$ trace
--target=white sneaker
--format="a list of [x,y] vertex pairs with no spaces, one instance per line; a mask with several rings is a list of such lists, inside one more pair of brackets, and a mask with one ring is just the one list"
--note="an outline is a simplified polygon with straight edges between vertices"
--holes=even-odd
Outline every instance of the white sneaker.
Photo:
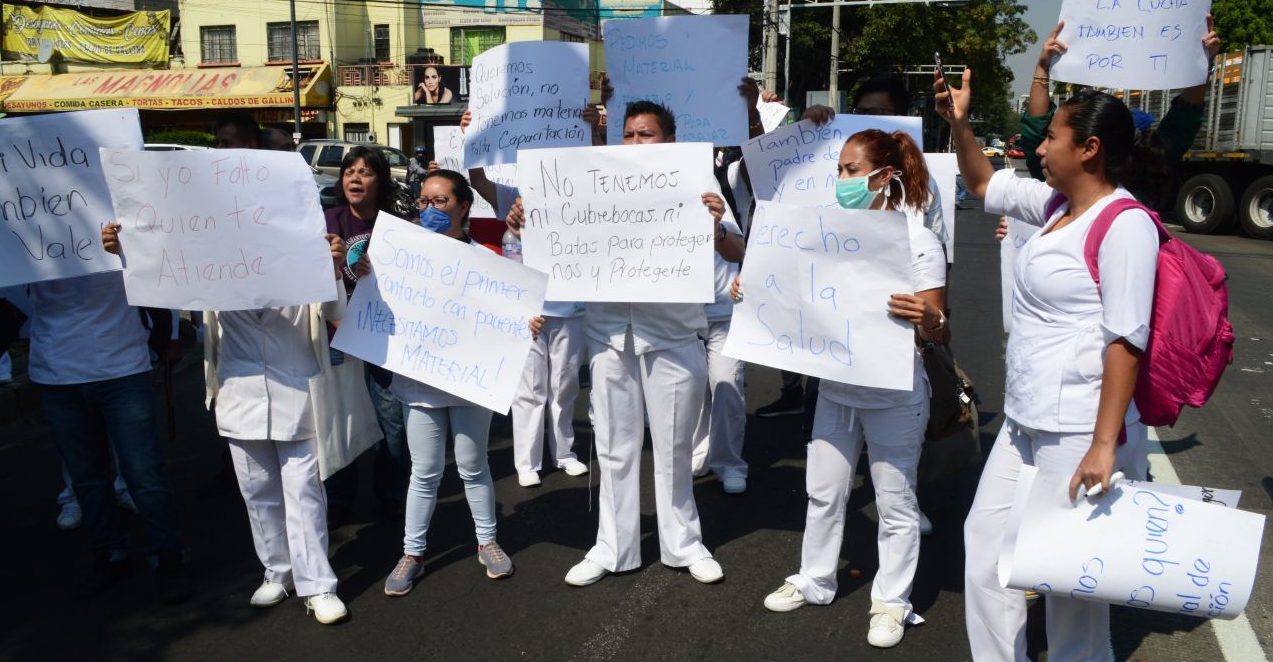
[[78,528],[82,521],[82,512],[78,502],[73,501],[62,506],[59,514],[56,519],[56,523],[59,529],[66,530],[72,530]]
[[889,648],[895,646],[902,641],[904,634],[904,625],[889,613],[878,613],[871,618],[867,639],[870,645],[880,648]]
[[340,621],[348,616],[347,608],[341,599],[334,593],[322,593],[305,599],[306,613],[313,612],[317,621],[322,624],[332,624]]
[[805,606],[807,602],[796,586],[786,581],[779,589],[765,597],[764,606],[770,611],[782,613],[792,611]]
[[735,474],[730,474],[721,478],[722,489],[725,493],[732,494],[739,494],[745,492],[747,487],[746,478]]
[[271,581],[266,579],[253,594],[250,599],[250,606],[265,608],[274,606],[280,603],[288,597],[288,593],[286,588],[283,584]]
[[589,469],[587,465],[576,459],[564,461],[560,468],[568,475],[574,477],[583,475],[588,473]]
[[522,472],[518,471],[518,482],[521,487],[534,487],[542,485],[537,471],[528,471]]
[[610,572],[598,564],[586,558],[571,568],[565,577],[565,582],[570,585],[580,587],[589,585],[595,583]]
[[701,583],[709,584],[721,581],[724,577],[723,570],[718,562],[709,557],[697,561],[689,566],[688,570],[692,577]]
[[933,524],[921,509],[919,512],[919,528],[921,535],[925,536],[930,535],[933,531]]

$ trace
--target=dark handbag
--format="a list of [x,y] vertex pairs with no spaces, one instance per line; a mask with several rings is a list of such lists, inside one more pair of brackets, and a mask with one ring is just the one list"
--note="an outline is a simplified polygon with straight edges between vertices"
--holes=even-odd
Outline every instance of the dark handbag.
[[975,421],[975,387],[964,372],[957,367],[952,349],[946,344],[921,341],[920,348],[931,391],[929,418],[925,434],[925,440],[932,441],[946,438],[972,427]]

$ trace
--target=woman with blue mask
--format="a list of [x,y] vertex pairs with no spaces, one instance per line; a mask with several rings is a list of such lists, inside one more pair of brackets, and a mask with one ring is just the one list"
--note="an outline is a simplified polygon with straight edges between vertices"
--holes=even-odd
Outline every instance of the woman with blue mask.
[[[904,635],[904,625],[921,623],[909,600],[920,547],[920,516],[915,494],[916,476],[929,410],[929,387],[919,351],[912,349],[914,378],[910,390],[886,390],[823,380],[818,396],[806,466],[806,483],[809,500],[799,571],[765,599],[766,608],[782,613],[810,604],[827,605],[835,598],[846,507],[861,450],[866,446],[879,517],[878,539],[879,567],[872,584],[868,643],[881,649],[897,645]],[[945,309],[946,262],[942,243],[934,232],[924,226],[924,212],[929,206],[929,176],[921,150],[905,132],[860,131],[849,138],[839,156],[836,198],[843,209],[904,211],[909,228],[911,292],[894,294],[886,304],[890,315],[914,325],[919,340],[948,342]],[[880,222],[902,222],[893,215],[880,215]]]
[[[385,582],[385,595],[402,596],[410,592],[415,581],[423,574],[427,532],[435,506],[445,461],[447,439],[453,439],[456,467],[465,487],[465,495],[475,524],[478,558],[491,579],[505,578],[513,573],[513,563],[496,541],[496,508],[494,487],[487,459],[487,448],[492,411],[402,375],[396,374],[389,389],[404,405],[407,440],[411,459],[411,471],[405,506],[404,554]],[[417,204],[420,225],[429,230],[465,242],[469,212],[474,199],[472,189],[460,173],[449,170],[434,170],[424,178]],[[538,334],[542,319],[531,321],[532,334]]]

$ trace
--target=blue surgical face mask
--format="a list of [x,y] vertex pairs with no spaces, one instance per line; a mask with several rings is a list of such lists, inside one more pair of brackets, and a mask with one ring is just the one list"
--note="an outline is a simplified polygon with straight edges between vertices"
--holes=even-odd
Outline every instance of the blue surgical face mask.
[[444,233],[450,228],[452,221],[451,217],[445,212],[438,209],[431,205],[419,211],[419,221],[421,226],[436,233]]
[[879,172],[884,168],[879,168],[863,176],[840,179],[836,180],[836,199],[841,207],[847,209],[868,209],[879,193],[869,189],[869,178]]

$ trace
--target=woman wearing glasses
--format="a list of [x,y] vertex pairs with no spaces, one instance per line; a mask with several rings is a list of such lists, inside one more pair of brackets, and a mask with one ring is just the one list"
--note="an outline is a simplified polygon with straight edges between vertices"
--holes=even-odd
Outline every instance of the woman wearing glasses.
[[[465,487],[465,495],[475,524],[478,558],[491,579],[507,578],[515,571],[511,560],[496,541],[495,491],[487,460],[487,447],[492,414],[490,410],[399,374],[394,376],[390,391],[403,403],[411,468],[405,511],[404,554],[385,582],[385,595],[405,596],[424,571],[423,557],[429,524],[436,504],[437,492],[445,463],[447,437],[453,438],[456,467]],[[420,225],[426,229],[468,243],[466,232],[469,212],[474,198],[468,182],[458,172],[440,169],[428,173],[423,181],[418,204]],[[543,319],[537,318],[530,323],[532,335],[538,335]]]

